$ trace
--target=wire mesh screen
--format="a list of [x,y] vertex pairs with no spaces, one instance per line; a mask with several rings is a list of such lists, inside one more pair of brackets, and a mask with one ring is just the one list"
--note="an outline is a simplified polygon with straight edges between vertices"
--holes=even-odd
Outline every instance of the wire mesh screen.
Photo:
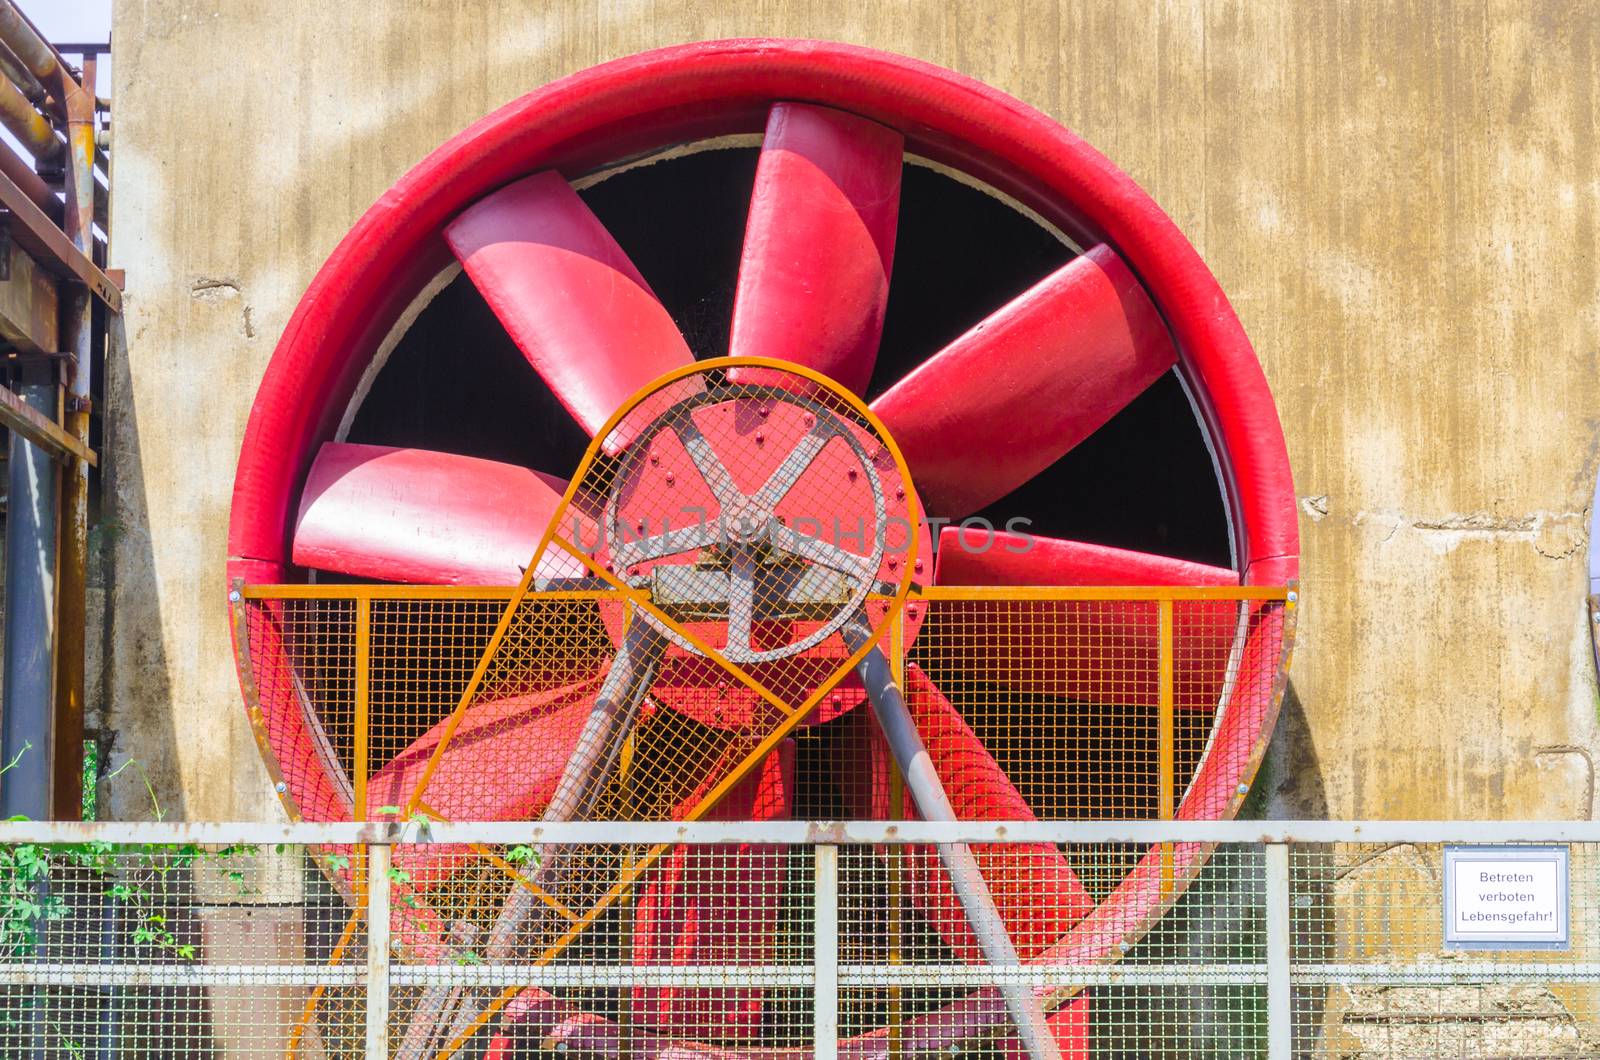
[[59,844],[6,844],[0,851],[0,1056],[22,1058],[282,1056],[291,1045],[306,1056],[337,1049],[358,1056],[364,1027],[365,988],[358,969],[365,958],[364,933],[351,930],[350,902],[309,866],[302,848],[243,843],[226,846],[191,843],[119,845],[83,840]]
[[[840,627],[795,655],[736,666],[667,641],[622,587],[587,583],[576,570],[535,590],[326,586],[250,588],[237,611],[247,693],[264,747],[275,757],[289,804],[304,816],[329,820],[915,820],[921,815],[852,657],[862,657]],[[1215,819],[1231,815],[1241,800],[1282,687],[1291,605],[1285,590],[1046,590],[941,586],[924,589],[879,618],[905,710],[959,820]],[[519,960],[545,965],[587,960],[762,967],[783,956],[806,907],[805,873],[790,852],[758,847],[715,852],[678,846],[562,850],[461,844],[398,849],[395,939],[408,961],[441,968]],[[975,901],[992,911],[1021,961],[1118,962],[1199,875],[1211,848],[1177,842],[1151,845],[974,847],[964,878],[933,848],[896,848],[891,856],[846,861],[847,886],[881,885],[898,900],[841,911],[874,914],[843,929],[850,946],[952,965],[994,958],[993,938],[969,927]],[[776,1049],[800,1047],[769,1026],[769,1012],[805,1010],[810,994],[759,1001],[711,982],[592,1014],[663,1035]],[[396,999],[402,1056],[452,1051],[510,1009],[549,1012],[502,984],[414,981]],[[321,865],[332,890],[355,901],[364,886],[359,854]],[[1058,999],[1065,1014],[1085,1011],[1088,985]],[[621,944],[617,933],[643,922],[647,928]],[[657,653],[640,667],[637,649]]]
[[1472,1057],[1600,1056],[1600,882],[1600,855],[1593,844],[1568,846],[1570,944],[1556,949],[1465,949],[1446,947],[1443,899],[1444,847],[1436,843],[1372,844],[1312,844],[1292,850],[1292,971],[1295,982],[1295,1035],[1310,1056]]
[[[1107,867],[1158,863],[1164,842],[1071,842],[1071,824],[1029,842],[932,825],[907,838],[882,825],[870,841],[821,845],[749,824],[739,842],[660,832],[632,841],[551,841],[530,824],[515,842],[482,826],[436,826],[434,839],[413,822],[406,838],[380,849],[353,842],[350,829],[311,846],[261,842],[264,827],[237,826],[240,843],[183,842],[183,826],[165,826],[173,841],[108,843],[61,824],[62,843],[0,843],[0,1057],[399,1057],[684,1057],[1039,1060],[1128,1057],[1584,1057],[1600,1049],[1600,836],[1570,844],[1570,945],[1553,951],[1446,949],[1441,927],[1442,844],[1293,843],[1280,877],[1260,842],[1217,844],[1154,924],[1121,916],[1140,887],[1160,902],[1162,873]],[[997,965],[984,957],[952,886],[959,848],[975,853],[1018,946],[1018,963]],[[1020,1032],[1005,991],[1021,991],[1039,1005],[1052,1045],[1044,1056]],[[546,882],[573,881],[568,904],[529,889],[542,869]],[[520,893],[533,899],[513,925],[496,931]],[[1175,834],[1168,843],[1180,865],[1193,842]],[[1274,907],[1288,929],[1273,941]]]
[[[897,620],[900,681],[916,726],[962,817],[1062,819],[1213,818],[1229,815],[1256,759],[1281,687],[1287,632],[1284,603],[1237,589],[1237,597],[1095,599],[1094,591],[937,588],[907,602]],[[453,591],[328,586],[253,589],[240,607],[242,654],[254,721],[297,815],[314,820],[375,819],[421,811],[443,820],[528,820],[547,812],[559,778],[614,669],[624,633],[606,620],[607,609],[625,602],[615,590],[530,593],[506,614],[512,590]],[[879,819],[916,812],[892,790],[895,769],[857,674],[841,667],[852,654],[838,632],[808,655],[805,715],[781,712],[715,661],[673,648],[641,687],[636,710],[605,746],[598,775],[577,818],[634,820],[687,818],[722,809],[824,819]],[[484,656],[503,618],[505,628],[492,664]],[[778,772],[762,802],[762,768]],[[785,726],[782,741],[765,740],[778,722]],[[718,784],[738,769],[744,786]]]

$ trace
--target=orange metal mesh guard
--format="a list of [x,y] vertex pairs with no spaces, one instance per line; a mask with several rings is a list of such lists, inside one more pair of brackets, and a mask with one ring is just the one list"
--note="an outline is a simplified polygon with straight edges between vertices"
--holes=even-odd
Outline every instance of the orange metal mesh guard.
[[[855,667],[881,645],[956,816],[969,819],[1216,818],[1236,813],[1284,687],[1295,602],[1289,589],[923,586],[928,536],[899,450],[859,400],[811,371],[744,358],[740,383],[727,380],[728,359],[675,371],[631,399],[598,434],[517,587],[326,585],[241,587],[235,634],[251,719],[293,811],[315,819],[406,817],[519,820],[880,819],[914,814]],[[769,966],[801,955],[804,852],[758,847],[411,848],[395,860],[394,941],[404,961]],[[1024,963],[1086,964],[1112,960],[1182,893],[1210,851],[1191,844],[1145,850],[1015,845],[972,850],[995,907]],[[574,989],[560,1003],[605,1021],[620,1051],[695,1042],[740,1049],[803,1048],[805,1035],[786,1021],[782,990],[735,986]],[[861,852],[860,877],[876,888],[845,946],[865,962],[981,961],[979,941],[933,849]],[[518,988],[397,988],[392,1036],[398,1056],[448,1055],[500,1026],[539,1027]],[[849,1018],[891,1028],[886,1044],[940,1021],[961,992],[893,988]],[[358,910],[367,885],[363,863],[334,851],[326,871]],[[306,1027],[319,1018],[320,988],[306,1005]],[[1077,990],[1041,993],[1052,1009]],[[969,1020],[957,1037],[997,1027]]]

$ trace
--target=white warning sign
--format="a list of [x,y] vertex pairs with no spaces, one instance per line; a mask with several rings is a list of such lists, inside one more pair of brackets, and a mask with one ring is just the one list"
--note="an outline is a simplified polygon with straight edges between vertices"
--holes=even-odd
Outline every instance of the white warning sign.
[[1456,949],[1566,949],[1569,945],[1569,852],[1567,846],[1449,846],[1444,850],[1444,881],[1445,947]]

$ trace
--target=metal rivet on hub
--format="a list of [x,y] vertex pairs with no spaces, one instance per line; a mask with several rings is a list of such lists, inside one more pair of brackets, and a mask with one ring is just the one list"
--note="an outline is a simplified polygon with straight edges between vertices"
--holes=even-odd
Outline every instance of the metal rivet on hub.
[[763,445],[765,440],[764,432],[760,431],[756,431],[754,437],[754,439],[757,445]]
[[772,408],[768,405],[763,404],[759,408],[759,415],[764,418],[768,417]]
[[904,500],[905,496],[905,488],[902,486],[897,486],[895,493],[897,500]]
[[670,487],[675,481],[675,476],[673,472],[668,470],[665,477],[666,482]]
[[890,555],[886,560],[888,568],[892,570],[898,567],[899,562],[897,557]]
[[649,453],[649,462],[654,465],[659,463],[660,457],[657,452],[653,451]]
[[921,572],[924,566],[924,560],[919,559],[914,562],[914,571]]
[[852,481],[856,480],[858,476],[858,470],[852,467],[847,470],[847,477]]

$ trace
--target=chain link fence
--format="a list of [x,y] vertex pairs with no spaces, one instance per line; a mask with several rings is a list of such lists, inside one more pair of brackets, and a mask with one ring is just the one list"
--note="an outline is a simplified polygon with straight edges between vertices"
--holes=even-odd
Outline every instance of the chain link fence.
[[[601,1057],[618,1060],[982,1057],[1009,1060],[1106,1057],[1558,1057],[1600,1055],[1600,825],[1590,823],[1088,822],[807,824],[803,822],[395,824],[0,824],[0,1057]],[[1566,849],[1570,938],[1564,949],[1459,949],[1445,942],[1442,880],[1447,846],[1491,843]],[[950,879],[953,849],[973,859],[1009,930],[1019,963],[987,963]],[[1049,1035],[1019,1035],[1017,1014],[1035,1005]]]

